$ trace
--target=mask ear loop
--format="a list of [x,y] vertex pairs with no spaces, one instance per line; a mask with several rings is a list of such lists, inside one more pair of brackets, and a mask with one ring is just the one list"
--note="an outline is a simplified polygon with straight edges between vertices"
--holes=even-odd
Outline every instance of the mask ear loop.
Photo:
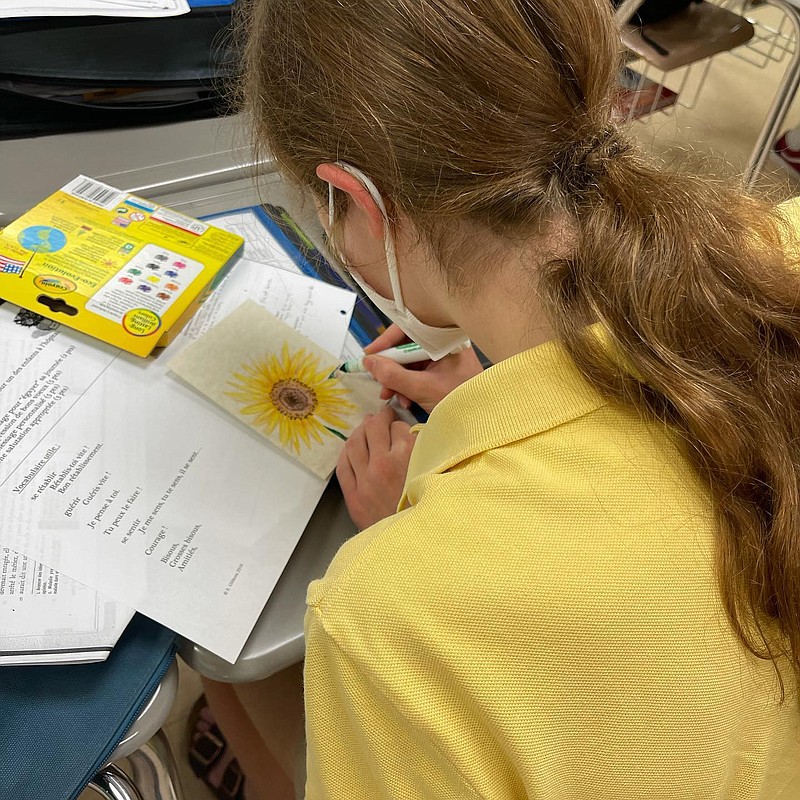
[[[404,303],[400,282],[395,248],[392,234],[388,222],[388,214],[381,194],[370,178],[358,169],[345,162],[338,161],[334,163],[362,183],[378,207],[382,215],[384,224],[384,238],[390,284],[393,292],[393,299],[400,311],[406,312],[406,307]],[[333,202],[329,200],[329,221],[332,217]],[[330,197],[332,197],[333,185],[329,184]]]
[[328,246],[334,258],[330,264],[331,268],[351,290],[357,293],[359,290],[357,285],[352,278],[341,254],[333,241],[333,230],[335,214],[335,200],[334,187],[332,183],[328,183],[328,227],[327,240]]

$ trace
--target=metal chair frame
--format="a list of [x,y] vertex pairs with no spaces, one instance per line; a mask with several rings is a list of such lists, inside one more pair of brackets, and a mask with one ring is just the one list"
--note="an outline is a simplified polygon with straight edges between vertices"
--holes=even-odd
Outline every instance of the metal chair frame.
[[[95,776],[87,788],[105,800],[185,800],[173,754],[162,727],[168,716],[177,695],[178,681],[178,664],[174,662],[158,687],[106,764]],[[127,762],[125,770],[118,765],[124,758]]]
[[[743,178],[745,187],[752,188],[756,183],[769,155],[773,143],[777,138],[784,125],[788,111],[800,85],[800,0],[760,0],[759,5],[769,5],[779,8],[788,19],[792,32],[791,36],[781,36],[786,40],[782,45],[783,51],[790,53],[790,58],[749,159]],[[621,29],[627,23],[645,0],[627,0],[615,11],[615,18]],[[745,1],[742,8],[757,4]]]
[[152,738],[127,757],[128,769],[124,770],[112,763],[100,770],[88,787],[105,800],[185,800],[172,751],[163,730],[159,730]]

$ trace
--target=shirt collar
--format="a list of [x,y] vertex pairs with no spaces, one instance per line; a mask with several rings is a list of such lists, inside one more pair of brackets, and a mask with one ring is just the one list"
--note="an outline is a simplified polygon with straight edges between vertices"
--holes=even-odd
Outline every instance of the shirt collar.
[[607,400],[583,377],[563,346],[554,340],[498,363],[456,388],[435,407],[427,423],[418,427],[419,433],[410,461],[406,486],[423,474],[440,473],[477,454],[539,433],[589,413],[607,404]]

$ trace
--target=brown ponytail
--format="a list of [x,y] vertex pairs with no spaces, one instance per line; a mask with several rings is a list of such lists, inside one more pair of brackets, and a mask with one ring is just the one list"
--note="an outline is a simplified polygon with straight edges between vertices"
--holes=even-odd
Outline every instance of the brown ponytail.
[[[684,436],[692,460],[712,490],[720,527],[718,568],[723,601],[735,631],[753,653],[763,658],[787,657],[796,670],[800,662],[800,502],[798,476],[800,461],[800,277],[786,253],[794,238],[778,211],[708,180],[663,172],[629,152],[608,163],[604,174],[587,193],[570,196],[579,239],[573,258],[552,265],[541,278],[554,326],[580,368],[601,390],[664,420]],[[617,359],[586,331],[586,323],[599,320],[610,336]]]
[[[566,221],[575,238],[573,256],[552,262],[537,279],[552,325],[586,376],[603,391],[669,423],[684,437],[694,463],[711,488],[719,520],[719,572],[722,597],[734,630],[755,655],[778,661],[786,657],[800,675],[800,382],[800,315],[797,308],[800,281],[784,248],[789,230],[776,209],[709,181],[657,168],[636,152],[612,121],[614,81],[620,65],[619,43],[608,0],[404,0],[390,3],[331,0],[259,0],[250,5],[244,94],[257,144],[268,146],[289,176],[326,199],[314,168],[324,161],[345,160],[367,173],[393,206],[429,237],[454,285],[478,286],[486,260],[470,274],[468,258],[454,266],[445,257],[455,233],[478,239],[528,238],[552,223]],[[603,349],[586,326],[599,320],[613,345]]]

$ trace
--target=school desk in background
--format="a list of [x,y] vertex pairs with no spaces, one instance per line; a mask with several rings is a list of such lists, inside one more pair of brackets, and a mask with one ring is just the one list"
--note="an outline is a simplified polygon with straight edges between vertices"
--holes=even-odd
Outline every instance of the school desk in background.
[[[13,13],[27,12],[24,19],[7,18],[0,9],[0,140],[78,131],[140,126],[228,114],[232,109],[226,97],[236,71],[237,52],[230,31],[233,0],[176,0],[84,0],[84,4],[62,0],[40,0],[54,11],[63,6],[58,16],[33,17],[30,4],[1,4]],[[89,10],[92,16],[68,15],[100,4],[105,8]],[[137,16],[166,12],[180,16]],[[116,16],[95,16],[102,13]]]
[[628,121],[642,118],[657,111],[669,108],[675,105],[678,99],[678,94],[664,85],[650,79],[643,74],[626,66],[620,72],[617,79],[618,90],[615,99],[615,111],[621,121]]

